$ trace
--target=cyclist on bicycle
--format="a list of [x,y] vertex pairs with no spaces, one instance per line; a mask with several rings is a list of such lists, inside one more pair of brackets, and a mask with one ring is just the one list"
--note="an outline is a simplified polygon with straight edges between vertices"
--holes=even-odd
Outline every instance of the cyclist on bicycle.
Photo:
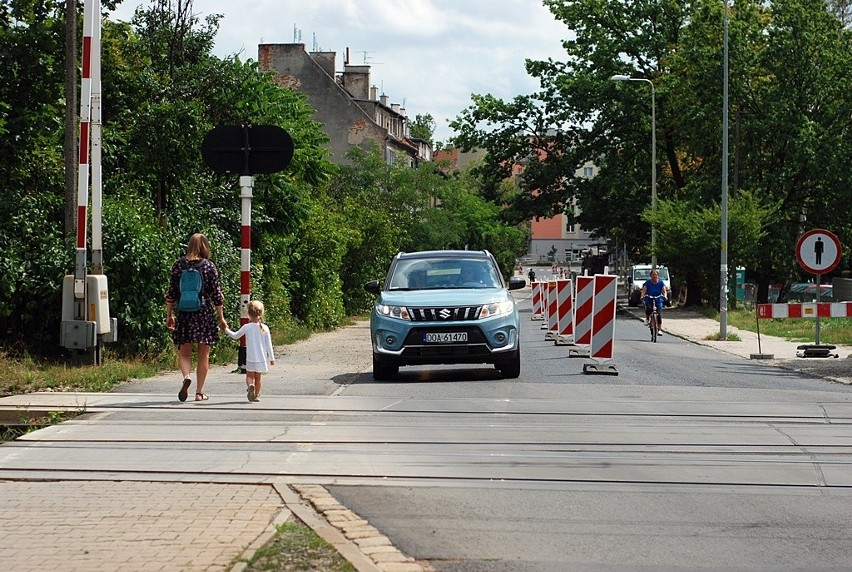
[[641,297],[644,302],[646,318],[645,323],[646,326],[650,324],[650,316],[652,312],[652,304],[657,305],[658,315],[658,322],[661,329],[662,320],[661,311],[664,304],[664,298],[667,303],[670,299],[670,290],[666,285],[664,281],[660,280],[658,271],[654,268],[650,274],[650,278],[643,283],[641,293]]

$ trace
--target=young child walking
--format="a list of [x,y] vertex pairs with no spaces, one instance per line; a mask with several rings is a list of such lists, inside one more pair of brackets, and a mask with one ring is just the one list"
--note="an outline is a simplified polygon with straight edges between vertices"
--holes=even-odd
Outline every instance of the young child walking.
[[251,300],[248,305],[248,316],[250,321],[235,332],[226,327],[225,332],[230,338],[237,340],[244,336],[246,337],[246,373],[247,399],[251,402],[259,401],[262,388],[262,374],[268,372],[268,365],[275,365],[275,360],[270,331],[267,325],[263,323],[264,307],[263,303],[257,300]]

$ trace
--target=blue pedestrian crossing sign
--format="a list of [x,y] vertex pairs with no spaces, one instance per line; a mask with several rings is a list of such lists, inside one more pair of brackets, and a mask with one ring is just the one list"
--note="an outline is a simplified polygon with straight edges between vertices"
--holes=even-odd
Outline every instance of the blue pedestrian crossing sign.
[[822,275],[830,272],[836,268],[841,261],[842,249],[839,239],[831,232],[823,229],[813,229],[802,235],[797,242],[796,253],[797,259],[802,268],[813,274]]

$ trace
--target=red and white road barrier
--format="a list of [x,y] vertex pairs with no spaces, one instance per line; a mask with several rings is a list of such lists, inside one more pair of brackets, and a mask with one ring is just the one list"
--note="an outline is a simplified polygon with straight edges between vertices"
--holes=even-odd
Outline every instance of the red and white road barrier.
[[848,302],[840,303],[802,303],[780,304],[758,304],[757,311],[759,318],[769,319],[776,318],[792,318],[839,317],[848,318],[852,317],[852,303]]
[[543,319],[543,299],[542,292],[543,294],[542,282],[538,281],[531,282],[532,294],[532,320],[539,320]]
[[612,359],[616,308],[617,277],[613,275],[595,275],[593,286],[594,290],[592,303],[593,309],[591,351],[591,357],[597,359]]
[[591,340],[592,318],[593,277],[587,276],[578,276],[576,280],[575,310],[574,343],[577,345],[591,345]]
[[546,303],[545,322],[542,326],[542,329],[546,329],[545,340],[554,340],[556,336],[558,327],[558,316],[557,312],[558,308],[557,297],[557,283],[553,280],[549,280],[546,284]]
[[574,330],[573,324],[574,320],[573,303],[573,287],[571,279],[559,279],[556,281],[557,289],[557,335],[555,341],[556,344],[573,344]]

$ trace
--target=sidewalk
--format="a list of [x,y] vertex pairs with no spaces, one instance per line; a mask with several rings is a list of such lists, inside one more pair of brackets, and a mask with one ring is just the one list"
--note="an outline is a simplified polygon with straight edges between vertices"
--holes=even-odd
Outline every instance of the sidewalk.
[[[828,379],[845,384],[852,384],[852,347],[837,345],[833,351],[837,358],[797,358],[797,347],[814,342],[793,342],[777,337],[761,335],[751,331],[739,329],[728,325],[727,332],[729,339],[733,334],[741,341],[719,341],[720,322],[693,311],[677,308],[663,309],[663,333],[676,336],[694,343],[705,346],[746,359],[759,359],[761,363]],[[640,319],[644,319],[644,310],[640,308],[630,308],[623,306],[621,310]]]

